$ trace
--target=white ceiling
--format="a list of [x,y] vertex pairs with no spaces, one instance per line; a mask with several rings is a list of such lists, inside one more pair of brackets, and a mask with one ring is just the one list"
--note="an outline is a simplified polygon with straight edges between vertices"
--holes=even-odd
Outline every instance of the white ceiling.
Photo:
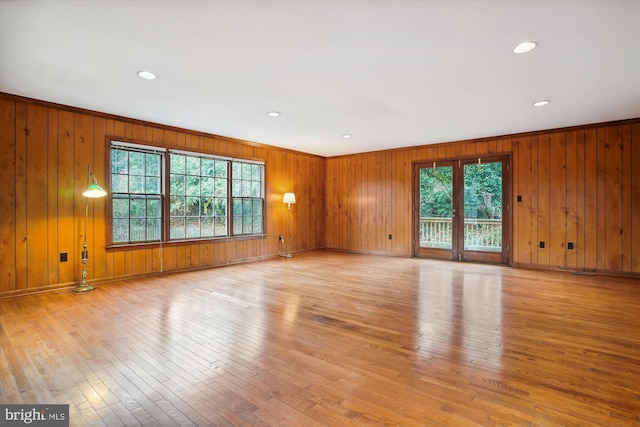
[[[222,1],[0,1],[0,91],[68,105],[327,156],[356,153],[640,117],[640,0],[528,1],[382,0]],[[512,47],[524,40],[536,40],[540,46],[529,54],[515,55]],[[155,81],[142,81],[135,72],[148,69],[159,76]],[[549,106],[534,109],[533,101],[551,99]],[[267,111],[281,111],[279,118],[268,118]],[[351,139],[340,138],[345,132],[354,135]]]

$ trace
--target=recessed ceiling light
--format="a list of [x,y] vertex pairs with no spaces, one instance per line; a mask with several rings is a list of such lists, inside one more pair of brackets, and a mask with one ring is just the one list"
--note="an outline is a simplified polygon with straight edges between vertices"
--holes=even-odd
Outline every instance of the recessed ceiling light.
[[267,112],[268,116],[273,117],[279,117],[281,114],[279,112],[273,111]]
[[344,134],[343,133],[342,138],[347,139],[352,138],[352,135],[350,134]]
[[514,48],[513,51],[514,53],[519,54],[526,53],[531,51],[537,47],[537,42],[531,41],[527,41],[522,43],[521,43]]
[[535,107],[539,107],[548,105],[550,102],[550,100],[539,100],[541,101],[534,102],[532,105]]
[[137,74],[140,78],[147,80],[154,80],[156,79],[156,75],[153,73],[149,71],[138,71]]

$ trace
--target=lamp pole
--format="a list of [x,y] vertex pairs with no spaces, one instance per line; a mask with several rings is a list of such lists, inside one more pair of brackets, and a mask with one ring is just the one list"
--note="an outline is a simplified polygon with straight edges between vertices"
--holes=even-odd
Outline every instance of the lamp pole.
[[87,238],[88,207],[88,199],[89,198],[85,197],[85,211],[84,234],[84,239],[82,255],[82,262],[83,268],[82,273],[81,284],[72,290],[74,292],[85,292],[90,291],[96,289],[87,283],[87,265],[88,261]]
[[84,239],[82,255],[82,261],[83,267],[82,272],[81,283],[71,291],[78,293],[86,292],[96,289],[87,283],[87,273],[88,253],[87,234],[88,212],[88,206],[89,198],[100,198],[106,196],[106,191],[99,186],[96,179],[95,174],[92,173],[89,165],[88,167],[87,190],[82,193],[85,198],[85,208],[84,231]]
[[287,236],[289,240],[289,246],[287,247],[288,251],[286,256],[290,258],[293,257],[291,250],[292,241],[291,236],[291,228],[290,224],[291,220],[291,205],[292,204],[288,203],[288,215]]
[[[295,193],[285,193],[283,199],[283,203],[286,203],[288,207],[287,230],[287,237],[291,244],[291,205],[296,203]],[[285,251],[280,253],[280,256],[291,258],[293,257],[290,246],[287,246],[283,239],[283,244]]]

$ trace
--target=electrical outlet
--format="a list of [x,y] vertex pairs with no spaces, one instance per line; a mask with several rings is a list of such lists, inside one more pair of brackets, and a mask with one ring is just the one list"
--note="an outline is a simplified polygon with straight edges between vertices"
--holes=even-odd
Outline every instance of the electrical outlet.
[[60,255],[60,262],[67,262],[68,260],[68,253],[66,252],[61,252]]
[[568,242],[567,247],[569,250],[573,250],[574,248],[574,243],[572,242]]
[[540,241],[539,244],[539,248],[544,249],[545,247],[545,243],[544,241]]
[[517,202],[522,202],[522,197],[523,196],[519,195],[517,197]]
[[388,237],[389,240],[392,240],[392,234],[389,234]]

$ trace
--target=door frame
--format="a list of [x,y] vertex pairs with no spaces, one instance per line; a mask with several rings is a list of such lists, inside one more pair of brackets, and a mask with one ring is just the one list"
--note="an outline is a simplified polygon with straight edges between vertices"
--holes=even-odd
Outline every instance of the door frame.
[[[457,259],[458,247],[458,239],[452,238],[451,245],[451,249],[421,247],[419,239],[420,221],[420,170],[433,167],[452,167],[452,193],[456,195],[455,185],[453,179],[453,175],[458,164],[458,160],[441,160],[435,162],[431,161],[421,162],[417,161],[413,162],[413,234],[412,240],[413,244],[413,257],[422,258],[428,258],[446,260],[453,260]],[[453,200],[452,202],[454,210],[457,202]],[[452,227],[456,219],[452,218]]]
[[[512,228],[513,216],[511,207],[512,197],[512,159],[510,153],[492,153],[484,155],[450,158],[435,160],[412,161],[413,185],[413,216],[412,227],[413,257],[500,264],[511,265]],[[481,163],[502,162],[502,199],[503,203],[502,222],[502,252],[473,251],[464,249],[464,238],[462,230],[464,226],[464,178],[462,174],[464,165],[477,163],[479,158]],[[451,225],[458,230],[453,230],[452,249],[422,248],[419,241],[420,215],[420,169],[434,167],[453,166],[453,207],[456,213]]]

